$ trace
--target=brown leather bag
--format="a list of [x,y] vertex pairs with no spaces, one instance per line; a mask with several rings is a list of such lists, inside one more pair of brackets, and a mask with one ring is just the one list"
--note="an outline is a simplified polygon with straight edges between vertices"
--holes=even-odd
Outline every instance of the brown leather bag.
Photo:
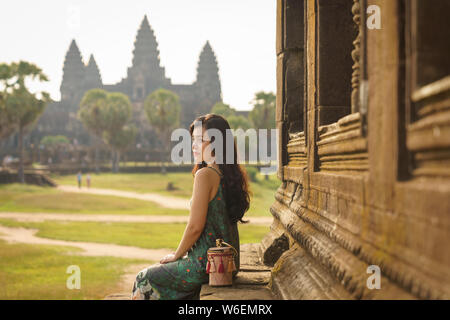
[[236,249],[232,246],[221,239],[216,239],[216,247],[208,248],[207,255],[207,262],[206,271],[209,275],[209,286],[231,286],[233,282],[232,272],[236,270],[235,257],[238,253]]

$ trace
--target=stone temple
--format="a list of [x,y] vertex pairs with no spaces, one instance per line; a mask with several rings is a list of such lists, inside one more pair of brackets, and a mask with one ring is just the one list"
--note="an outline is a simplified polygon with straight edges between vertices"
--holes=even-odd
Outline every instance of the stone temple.
[[[271,290],[282,299],[450,299],[450,293],[450,214],[450,41],[449,1],[407,0],[277,0],[277,98],[276,115],[279,148],[278,177],[282,181],[270,210],[274,218],[270,232],[261,243],[261,256],[266,264],[272,265]],[[379,28],[369,28],[378,11],[381,23]]]
[[64,135],[71,139],[76,138],[79,144],[89,144],[91,138],[76,116],[80,102],[85,92],[94,88],[101,88],[111,92],[121,92],[128,95],[133,105],[135,124],[139,129],[136,143],[140,143],[144,147],[152,147],[156,140],[143,109],[143,103],[146,97],[157,89],[162,88],[173,91],[179,96],[181,106],[180,127],[186,127],[193,121],[196,116],[209,112],[214,104],[222,100],[221,87],[216,56],[208,40],[202,50],[198,61],[196,81],[191,84],[173,84],[170,79],[166,77],[164,68],[160,64],[158,45],[155,35],[146,16],[144,16],[137,34],[134,44],[132,64],[128,69],[126,77],[116,84],[103,84],[101,74],[93,55],[89,58],[87,65],[84,64],[82,56],[75,40],[73,40],[66,55],[63,68],[63,79],[60,87],[61,101],[49,105],[37,125],[32,135],[37,142],[46,135]]

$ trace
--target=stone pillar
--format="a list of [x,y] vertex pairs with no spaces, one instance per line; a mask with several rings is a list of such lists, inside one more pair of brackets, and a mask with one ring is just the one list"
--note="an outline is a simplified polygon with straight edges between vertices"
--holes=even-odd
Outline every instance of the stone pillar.
[[354,21],[358,30],[358,33],[353,43],[354,48],[351,54],[354,63],[352,68],[353,70],[351,84],[352,84],[351,105],[351,112],[355,113],[359,111],[359,96],[360,74],[360,60],[361,38],[361,7],[360,0],[353,0],[352,12]]

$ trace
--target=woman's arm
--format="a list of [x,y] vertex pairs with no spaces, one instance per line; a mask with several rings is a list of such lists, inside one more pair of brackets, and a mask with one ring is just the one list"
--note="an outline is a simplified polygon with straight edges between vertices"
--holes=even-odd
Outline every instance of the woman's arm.
[[[212,179],[210,178],[211,170],[200,169],[196,174],[194,180],[192,203],[191,206],[189,219],[181,241],[177,249],[174,254],[173,262],[184,256],[187,251],[195,244],[202,232],[206,222],[206,218],[210,194],[212,187]],[[168,259],[160,263],[170,262],[173,259]]]

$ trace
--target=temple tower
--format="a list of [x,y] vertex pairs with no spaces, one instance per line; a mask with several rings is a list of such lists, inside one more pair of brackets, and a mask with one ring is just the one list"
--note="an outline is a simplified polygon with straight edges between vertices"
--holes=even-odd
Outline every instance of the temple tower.
[[167,86],[171,83],[165,76],[165,69],[160,66],[160,62],[158,46],[154,33],[150,26],[146,15],[145,15],[138,31],[134,45],[132,65],[128,70],[127,81],[128,81],[127,88],[128,94],[133,101],[141,101],[149,94],[158,88]]
[[95,60],[94,56],[91,54],[88,64],[85,68],[85,79],[84,81],[85,91],[96,88],[102,88],[103,85],[99,69]]
[[221,86],[217,61],[215,54],[208,40],[207,41],[200,55],[197,70],[197,76],[196,81],[194,84],[197,88],[200,97],[202,97],[203,103],[201,104],[203,110],[198,110],[206,114],[216,102],[222,101]]
[[62,82],[60,88],[61,96],[61,100],[70,102],[76,100],[81,92],[83,91],[83,85],[85,74],[85,66],[82,60],[81,54],[75,40],[72,40],[71,44],[65,58],[63,69],[63,77]]

